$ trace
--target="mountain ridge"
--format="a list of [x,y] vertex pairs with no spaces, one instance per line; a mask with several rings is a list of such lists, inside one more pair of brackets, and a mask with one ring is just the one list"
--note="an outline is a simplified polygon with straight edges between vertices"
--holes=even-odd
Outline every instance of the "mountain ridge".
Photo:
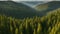
[[[0,12],[1,14],[4,14],[8,16],[13,16],[13,17],[20,18],[20,17],[23,18],[23,17],[31,17],[36,15],[36,10],[32,9],[32,8],[27,6],[21,3],[12,2],[12,1],[2,1],[2,2],[0,2],[0,6],[1,8],[0,9],[1,11]],[[14,16],[14,15],[16,15]],[[16,16],[17,16],[17,17]]]
[[[38,13],[41,13],[41,15],[44,15],[50,11],[60,8],[60,2],[59,1],[52,1],[44,4],[41,4],[36,7],[35,7],[38,12]],[[40,10],[42,8],[42,10]],[[40,8],[39,7],[40,7]],[[42,7],[43,7],[43,8]],[[40,15],[40,14],[39,15]]]
[[[59,6],[60,2],[56,3],[58,2],[52,2],[54,1],[44,4],[42,4],[41,6],[42,8],[42,5],[45,6],[45,5],[49,5],[47,9],[42,11],[39,11],[25,5],[21,3],[17,3],[12,1],[4,1],[0,2],[0,13],[3,14],[8,15],[6,16],[11,16],[17,18],[23,18],[36,16],[42,16],[47,15],[45,14],[53,10],[60,8],[60,4]],[[56,6],[57,6],[57,7],[56,8]],[[44,7],[43,7],[43,8],[44,8]],[[40,8],[40,9],[41,9],[41,8]]]

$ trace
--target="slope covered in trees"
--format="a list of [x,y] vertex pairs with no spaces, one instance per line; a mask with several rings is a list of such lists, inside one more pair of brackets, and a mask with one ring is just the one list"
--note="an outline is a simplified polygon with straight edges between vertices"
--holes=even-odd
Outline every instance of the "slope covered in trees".
[[[0,14],[4,14],[4,15],[13,17],[17,18],[23,18],[36,16],[43,16],[48,12],[56,9],[60,7],[60,2],[58,1],[52,2],[54,1],[46,3],[45,4],[41,4],[35,7],[36,8],[40,10],[41,10],[43,11],[39,11],[28,6],[22,3],[19,3],[11,1],[0,1]],[[16,16],[17,16],[18,17],[16,17]]]
[[18,19],[10,17],[8,17],[5,15],[0,15],[0,34],[60,34],[60,9],[55,9],[57,10],[53,10],[53,11],[48,13],[46,16],[40,17],[34,16],[36,17],[30,18],[29,17],[22,19]]
[[[36,11],[37,12],[35,9],[33,9],[30,7],[21,3],[19,3],[11,1],[0,1],[0,14],[6,14],[4,15],[13,17],[18,18],[24,18],[29,16],[30,17],[37,15]],[[17,16],[18,17],[16,17],[16,16]]]
[[60,1],[53,1],[46,3],[37,5],[35,8],[38,12],[39,16],[43,16],[47,13],[53,10],[55,10],[59,8],[60,8]]

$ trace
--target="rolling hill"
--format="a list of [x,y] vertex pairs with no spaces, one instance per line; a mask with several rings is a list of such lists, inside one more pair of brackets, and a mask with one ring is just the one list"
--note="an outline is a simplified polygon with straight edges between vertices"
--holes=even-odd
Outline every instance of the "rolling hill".
[[36,17],[38,16],[31,18],[28,17],[23,19],[18,19],[10,17],[5,16],[7,15],[1,15],[0,13],[0,34],[60,34],[60,8],[57,9],[52,11],[46,14],[48,15],[41,17]]
[[44,15],[50,11],[55,10],[55,9],[60,8],[60,1],[52,1],[44,4],[40,4],[35,7],[36,10],[40,12],[37,13],[42,16]]
[[[38,8],[35,10],[36,9],[32,9],[32,8],[25,5],[21,3],[17,3],[12,1],[0,1],[0,34],[60,34],[60,2],[59,1],[57,2],[51,2],[37,6],[38,7],[39,7],[39,10],[37,10]],[[44,11],[39,11],[42,10]],[[47,8],[47,6],[48,6],[48,7]],[[48,9],[45,9],[46,8]],[[42,17],[41,18],[41,16],[42,16]],[[19,19],[18,20],[18,18],[19,18]],[[23,19],[22,20],[22,18],[23,18]]]
[[59,1],[55,1],[54,3],[54,1],[43,4],[37,5],[34,10],[33,8],[32,8],[26,5],[21,3],[17,3],[12,1],[0,1],[0,14],[4,14],[8,16],[11,16],[17,18],[24,18],[36,16],[43,16],[47,14],[45,13],[49,13],[47,12],[54,10],[58,8],[60,8],[60,2]]
[[22,18],[35,16],[37,11],[33,9],[32,8],[25,5],[21,3],[17,3],[12,1],[0,1],[0,14],[4,14],[8,16],[11,16],[17,18]]

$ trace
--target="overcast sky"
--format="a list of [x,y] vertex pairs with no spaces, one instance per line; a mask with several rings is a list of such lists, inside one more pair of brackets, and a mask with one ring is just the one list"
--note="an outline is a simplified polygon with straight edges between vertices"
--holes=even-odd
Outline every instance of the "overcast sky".
[[[12,0],[12,1],[55,1],[55,0]],[[7,0],[0,0],[0,1],[7,1]],[[60,0],[56,0],[56,1],[60,1]],[[11,1],[11,0],[10,1]]]
[[53,1],[51,0],[12,0],[15,1]]
[[[15,1],[56,1],[54,0],[12,0]],[[57,1],[59,0],[55,0]]]

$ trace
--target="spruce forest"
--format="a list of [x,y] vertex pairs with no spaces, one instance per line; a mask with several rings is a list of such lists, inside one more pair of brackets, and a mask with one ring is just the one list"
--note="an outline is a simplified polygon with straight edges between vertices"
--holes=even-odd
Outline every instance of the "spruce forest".
[[10,16],[9,17],[3,14],[0,14],[0,34],[60,34],[60,8],[57,9],[47,13],[46,15],[41,17],[35,16],[31,17],[33,18],[28,17],[23,19],[14,18]]
[[[13,1],[0,1],[0,34],[60,34],[60,1],[53,1],[46,3],[37,5],[37,6],[33,8],[26,5],[21,2],[22,3],[18,3]],[[30,2],[34,4],[38,2],[33,3],[35,2]]]

